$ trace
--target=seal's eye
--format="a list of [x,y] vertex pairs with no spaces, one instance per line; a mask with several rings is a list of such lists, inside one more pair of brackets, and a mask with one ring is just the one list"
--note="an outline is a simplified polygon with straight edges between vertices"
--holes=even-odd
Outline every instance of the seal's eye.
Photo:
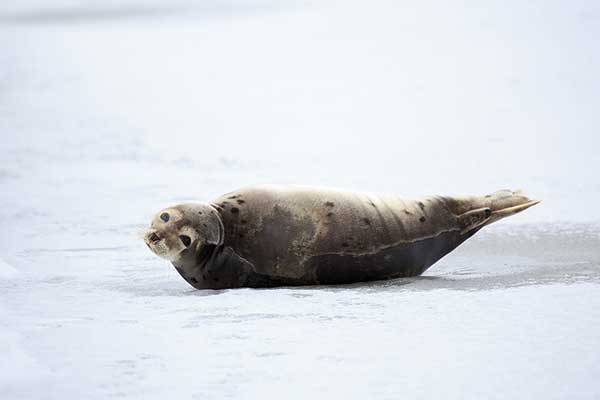
[[191,242],[191,238],[188,236],[184,235],[180,235],[179,237],[182,243],[187,247],[189,246]]
[[168,222],[169,221],[169,217],[170,217],[168,213],[163,213],[160,215],[160,219],[164,222]]

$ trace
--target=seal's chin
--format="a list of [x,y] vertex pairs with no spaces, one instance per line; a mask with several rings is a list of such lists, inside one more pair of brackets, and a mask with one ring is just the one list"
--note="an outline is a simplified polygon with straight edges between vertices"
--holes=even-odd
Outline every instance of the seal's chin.
[[175,262],[180,258],[178,253],[170,250],[163,242],[161,242],[154,244],[147,244],[151,251],[159,257],[171,262]]

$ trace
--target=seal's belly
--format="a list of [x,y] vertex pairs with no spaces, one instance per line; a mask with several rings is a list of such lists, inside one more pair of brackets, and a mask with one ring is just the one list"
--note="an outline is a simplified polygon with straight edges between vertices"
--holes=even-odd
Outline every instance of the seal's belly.
[[316,284],[338,284],[416,276],[420,275],[434,263],[451,251],[466,239],[455,231],[441,233],[432,237],[382,248],[371,253],[357,254],[323,254],[312,257],[307,261],[306,270],[312,271]]

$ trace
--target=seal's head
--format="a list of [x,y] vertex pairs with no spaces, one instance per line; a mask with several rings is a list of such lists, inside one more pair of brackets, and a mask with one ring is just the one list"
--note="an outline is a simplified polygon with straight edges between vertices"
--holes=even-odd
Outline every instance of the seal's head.
[[176,205],[162,210],[154,217],[149,228],[144,234],[144,240],[147,246],[157,255],[174,263],[191,256],[196,257],[206,245],[219,245],[223,244],[224,231],[223,224],[217,211],[211,205],[198,203]]

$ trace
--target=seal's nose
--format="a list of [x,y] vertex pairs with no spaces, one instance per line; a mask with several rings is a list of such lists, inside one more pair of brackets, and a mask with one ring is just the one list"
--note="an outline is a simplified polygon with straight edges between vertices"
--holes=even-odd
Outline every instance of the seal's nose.
[[153,233],[149,236],[149,240],[153,242],[154,243],[155,243],[161,240],[160,239],[156,234],[157,233]]

